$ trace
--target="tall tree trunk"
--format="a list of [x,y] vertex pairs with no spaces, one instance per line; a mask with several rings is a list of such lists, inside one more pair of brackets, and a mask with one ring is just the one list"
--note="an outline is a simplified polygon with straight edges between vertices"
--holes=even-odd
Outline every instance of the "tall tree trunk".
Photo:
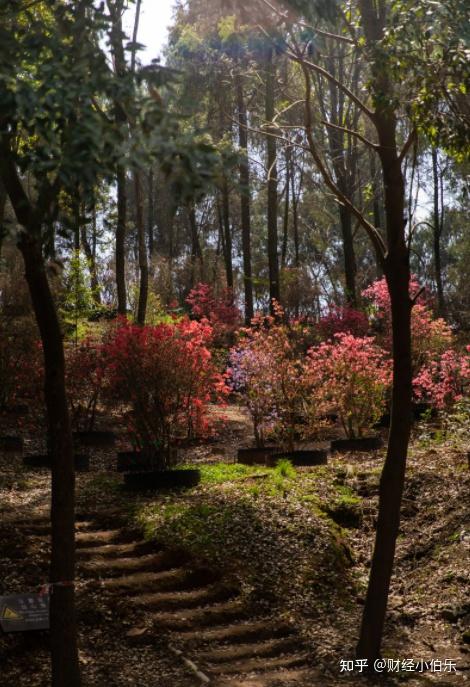
[[239,166],[240,190],[240,204],[243,262],[244,298],[244,304],[245,322],[248,326],[254,315],[252,275],[251,254],[251,226],[250,203],[250,177],[248,153],[247,114],[243,90],[243,84],[241,75],[237,74],[236,80],[238,123],[239,143],[242,154]]
[[[370,170],[373,198],[373,211],[374,225],[379,231],[382,226],[382,217],[380,207],[380,191],[379,184],[376,177],[375,155],[375,151],[369,151],[370,159]],[[376,274],[379,279],[383,276],[383,272],[381,258],[376,252]]]
[[137,323],[142,326],[145,324],[148,296],[148,264],[145,233],[142,192],[141,175],[139,171],[134,172],[134,182],[136,209],[136,221],[138,237],[138,255],[140,278],[137,318]]
[[191,205],[188,211],[188,217],[191,240],[191,287],[194,287],[196,280],[196,265],[199,261],[199,272],[198,281],[203,280],[203,257],[198,234],[195,209],[194,205]]
[[120,165],[117,172],[117,221],[115,243],[115,263],[117,294],[117,310],[120,315],[126,315],[127,311],[127,303],[125,273],[125,243],[127,228],[127,203],[126,174],[125,169]]
[[3,241],[6,233],[4,225],[7,194],[1,178],[0,179],[0,257],[1,259],[2,247]]
[[[127,303],[125,273],[125,243],[127,228],[127,204],[126,169],[122,164],[117,167],[117,221],[115,243],[115,262],[117,297],[117,307],[119,315],[125,315],[127,311]],[[126,77],[127,69],[123,44],[122,16],[124,8],[124,0],[107,0],[108,9],[112,20],[111,37],[111,45],[115,72],[118,77],[123,79]],[[114,102],[114,115],[118,125],[123,126],[127,124],[127,117],[120,102]]]
[[155,214],[155,195],[153,166],[151,166],[148,173],[148,213],[147,222],[148,244],[149,257],[152,259],[154,250],[154,236]]
[[437,292],[438,308],[438,312],[441,317],[445,316],[446,312],[446,305],[444,295],[442,276],[441,255],[441,230],[442,226],[439,200],[440,194],[439,174],[438,163],[438,156],[436,148],[432,147],[432,154],[433,190],[433,243],[434,265],[435,279]]
[[[391,300],[393,355],[393,378],[391,420],[387,452],[380,481],[378,521],[370,575],[357,651],[358,656],[368,659],[370,666],[380,655],[382,638],[400,520],[400,511],[404,485],[411,420],[412,374],[411,349],[411,312],[412,304],[409,294],[410,271],[409,266],[409,254],[405,233],[405,185],[396,140],[396,117],[393,108],[393,86],[389,80],[387,69],[377,61],[372,64],[371,92],[381,94],[374,117],[379,143],[378,153],[380,158],[383,173],[387,248],[384,269]],[[382,9],[378,14],[373,0],[359,0],[359,7],[369,50],[373,51],[380,42],[384,29],[384,17]]]
[[343,246],[344,262],[345,285],[346,299],[348,305],[354,308],[357,304],[356,285],[356,264],[353,237],[351,212],[341,204],[339,210]]
[[55,306],[47,278],[39,238],[42,227],[29,227],[21,236],[18,244],[24,260],[26,278],[43,346],[45,377],[45,394],[48,422],[48,433],[52,462],[51,509],[51,558],[50,581],[53,586],[50,598],[52,674],[52,687],[80,687],[81,682],[78,658],[76,617],[75,612],[75,480],[72,441],[69,414],[65,386],[65,368],[62,336]]
[[232,252],[232,238],[230,224],[230,207],[228,186],[226,177],[224,176],[221,193],[222,197],[222,222],[224,241],[224,259],[225,263],[227,287],[232,290],[234,285],[233,275]]
[[285,176],[285,193],[284,206],[283,229],[283,235],[281,255],[281,264],[282,268],[286,268],[289,221],[290,199],[290,178],[291,164],[290,160],[291,156],[291,149],[289,145],[287,145],[285,151],[285,167],[286,171]]
[[276,73],[273,58],[273,50],[270,46],[266,52],[266,80],[265,115],[267,130],[266,144],[267,188],[267,214],[269,283],[270,311],[274,315],[273,300],[280,301],[279,265],[278,254],[278,237],[277,218],[278,212],[277,173],[277,149],[275,136],[276,128],[270,125],[274,118],[275,110],[274,90]]
[[[81,244],[88,262],[92,294],[95,305],[101,305],[101,297],[96,264],[96,249],[94,250],[88,239],[87,231],[85,224],[81,228]],[[96,211],[93,206],[93,219],[92,240],[96,246]]]

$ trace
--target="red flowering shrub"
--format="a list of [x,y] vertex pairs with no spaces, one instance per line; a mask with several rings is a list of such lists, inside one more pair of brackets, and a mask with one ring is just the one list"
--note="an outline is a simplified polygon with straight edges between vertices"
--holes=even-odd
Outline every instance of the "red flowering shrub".
[[328,313],[319,320],[318,328],[323,339],[331,339],[336,333],[350,333],[356,336],[365,336],[369,329],[369,324],[367,316],[362,312],[351,308],[332,305],[329,309]]
[[89,431],[93,430],[96,417],[96,412],[99,399],[104,389],[106,379],[107,361],[105,346],[89,336],[76,346],[70,346],[65,349],[66,363],[66,384],[70,410],[72,428],[76,431],[83,430]]
[[378,346],[372,337],[356,337],[351,334],[337,333],[332,341],[325,342],[310,350],[305,364],[305,381],[310,387],[312,391],[308,404],[309,412],[317,416],[319,406],[322,412],[328,411],[337,413],[348,437],[352,438],[363,435],[380,417],[384,410],[386,391],[391,382],[391,363],[386,352]]
[[[452,344],[452,332],[450,326],[441,318],[434,318],[425,293],[418,298],[412,310],[411,321],[413,370],[415,374],[424,365],[437,358]],[[363,291],[363,295],[370,300],[372,305],[371,313],[375,327],[378,332],[377,336],[382,346],[391,351],[392,343],[391,308],[388,288],[385,278],[375,282],[369,287]],[[410,298],[418,293],[420,288],[416,279],[412,277],[409,284]]]
[[213,337],[216,344],[223,344],[230,341],[233,335],[240,323],[240,312],[238,308],[234,303],[233,292],[229,289],[225,289],[220,296],[216,296],[211,285],[203,283],[198,283],[190,292],[186,300],[191,309],[191,317],[199,321],[206,319],[213,328]]
[[449,409],[455,404],[469,397],[470,393],[470,346],[467,346],[465,353],[461,354],[451,349],[447,350],[436,360],[432,360],[421,369],[413,381],[414,393],[418,399],[427,401],[440,410]]
[[148,450],[160,448],[166,451],[175,440],[207,433],[210,428],[207,414],[209,400],[220,400],[227,391],[222,376],[216,372],[208,346],[212,336],[212,329],[209,324],[184,319],[171,324],[165,322],[155,326],[138,327],[124,320],[106,346],[106,354],[109,364],[110,391],[115,400],[127,408],[128,428],[132,441],[137,448]]

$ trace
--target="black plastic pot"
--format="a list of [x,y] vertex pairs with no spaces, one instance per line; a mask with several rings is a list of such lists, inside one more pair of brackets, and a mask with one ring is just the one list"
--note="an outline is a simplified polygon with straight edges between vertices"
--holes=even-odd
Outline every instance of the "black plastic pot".
[[169,454],[158,451],[132,451],[118,452],[117,457],[117,472],[132,472],[155,471],[161,470],[165,466],[169,464],[175,464],[177,461],[177,449],[171,448]]
[[383,440],[378,436],[373,436],[369,437],[365,437],[352,439],[336,439],[331,442],[331,452],[346,452],[351,451],[366,452],[378,450],[383,447]]
[[188,488],[196,486],[200,481],[200,471],[196,469],[176,469],[174,470],[168,470],[126,473],[124,476],[124,482],[125,488],[131,491],[139,491]]
[[18,452],[22,453],[24,444],[23,445],[23,440],[21,437],[13,436],[2,436],[0,439],[0,451],[7,452]]
[[[28,467],[33,468],[51,468],[52,463],[50,454],[31,454],[23,456],[23,464]],[[74,454],[75,466],[75,471],[82,472],[89,471],[90,465],[90,456],[87,454]]]
[[74,441],[81,446],[102,447],[112,447],[115,443],[115,434],[110,431],[98,431],[93,430],[91,431],[78,431],[73,433]]
[[276,465],[277,461],[284,458],[290,460],[294,466],[314,466],[327,464],[328,451],[324,449],[304,449],[302,450],[298,450],[282,452],[270,456],[266,458],[266,465],[273,467]]
[[280,452],[280,447],[265,447],[261,448],[255,447],[250,448],[244,448],[238,449],[237,458],[237,462],[247,465],[266,465],[267,460],[273,455]]

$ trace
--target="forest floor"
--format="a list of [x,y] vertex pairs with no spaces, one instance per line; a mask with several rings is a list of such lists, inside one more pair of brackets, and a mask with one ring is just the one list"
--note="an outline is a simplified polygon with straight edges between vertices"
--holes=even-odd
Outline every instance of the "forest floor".
[[[122,490],[122,476],[116,472],[115,449],[91,451],[91,472],[77,474],[78,613],[80,628],[80,656],[85,687],[188,687],[202,683],[195,666],[217,687],[263,687],[295,684],[304,687],[369,684],[422,686],[469,684],[470,550],[468,443],[454,437],[431,439],[424,426],[415,427],[410,454],[401,525],[383,648],[384,659],[435,662],[424,673],[401,662],[400,671],[366,678],[357,671],[341,672],[340,660],[353,660],[366,587],[377,512],[378,481],[385,451],[331,455],[326,466],[293,469],[244,466],[234,463],[237,447],[250,444],[250,426],[244,410],[230,405],[225,426],[219,439],[184,449],[184,463],[201,468],[201,485],[184,491],[133,495]],[[47,580],[49,537],[47,517],[50,492],[49,471],[24,469],[20,455],[0,453],[0,594],[34,591]],[[2,687],[45,687],[49,684],[48,633],[0,634],[0,683]],[[25,453],[39,448],[35,436],[28,436]],[[15,427],[3,424],[0,434],[12,434]],[[182,657],[194,662],[192,669]]]

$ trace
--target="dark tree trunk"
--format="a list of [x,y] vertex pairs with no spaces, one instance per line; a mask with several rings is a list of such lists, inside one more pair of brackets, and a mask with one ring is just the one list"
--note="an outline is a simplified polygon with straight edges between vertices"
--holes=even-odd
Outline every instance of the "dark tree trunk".
[[140,276],[138,305],[137,318],[137,323],[142,326],[145,324],[148,296],[148,264],[145,234],[141,178],[140,171],[134,172],[134,181],[136,212],[136,220],[138,239],[138,256]]
[[203,258],[198,233],[196,218],[196,214],[194,204],[188,209],[188,217],[191,240],[191,288],[196,284],[196,264],[199,263],[200,270],[199,271],[198,280],[203,280]]
[[291,164],[290,160],[291,156],[291,150],[290,146],[286,146],[285,153],[285,165],[286,169],[285,178],[285,193],[284,206],[283,229],[283,235],[281,255],[281,264],[282,268],[286,268],[288,239],[290,200],[290,178]]
[[247,115],[244,96],[242,78],[239,73],[236,78],[238,121],[239,143],[242,154],[239,167],[240,183],[240,204],[243,262],[244,295],[245,299],[245,322],[248,326],[254,315],[252,276],[251,253],[251,226],[250,203],[250,178],[248,152]]
[[438,308],[438,312],[441,317],[444,317],[446,313],[446,305],[444,295],[442,276],[441,253],[441,235],[442,225],[439,200],[440,194],[439,174],[438,165],[438,159],[437,150],[433,147],[432,152],[433,189],[433,243],[434,265],[435,279],[437,292]]
[[[370,170],[372,187],[373,197],[373,211],[374,225],[379,231],[382,226],[382,215],[380,207],[380,186],[376,176],[375,155],[375,151],[370,151]],[[381,278],[383,274],[381,259],[376,250],[376,260],[377,278]]]
[[226,277],[227,287],[232,290],[234,285],[233,276],[232,253],[232,238],[230,224],[230,208],[228,184],[226,179],[224,176],[221,193],[222,199],[222,223],[224,242],[223,241],[224,253],[224,258],[226,273]]
[[126,173],[124,168],[120,166],[117,173],[117,220],[115,244],[115,262],[117,295],[117,307],[119,315],[125,315],[127,311],[127,303],[125,273],[125,245],[127,221],[127,201],[126,178]]
[[150,167],[148,175],[148,216],[147,220],[148,248],[150,259],[152,258],[154,250],[154,236],[155,214],[155,199],[154,176],[153,167]]
[[62,336],[55,306],[46,275],[39,239],[32,238],[40,235],[41,227],[27,227],[18,244],[24,260],[26,277],[43,346],[45,377],[45,394],[48,422],[48,434],[52,458],[51,517],[52,534],[51,545],[51,563],[50,580],[53,585],[50,610],[51,617],[52,687],[79,687],[81,683],[78,659],[74,580],[75,576],[75,479],[71,431],[65,387],[65,369]]
[[[277,169],[277,149],[275,136],[276,128],[268,125],[267,130],[266,157],[267,175],[267,219],[268,241],[269,289],[271,314],[274,314],[273,307],[273,300],[280,301],[279,265],[278,254],[278,235],[277,220],[278,216]],[[266,82],[265,115],[266,123],[273,122],[275,112],[274,105],[274,94],[276,73],[273,58],[273,49],[269,47],[266,54]]]
[[[87,259],[90,272],[90,279],[93,299],[96,305],[101,305],[101,299],[99,283],[96,264],[96,253],[89,241],[87,233],[86,226],[81,226],[81,242],[85,255]],[[96,237],[96,213],[93,207],[93,235]],[[95,238],[93,243],[97,243]]]
[[6,203],[7,195],[6,190],[1,179],[0,180],[0,259],[1,256],[3,240],[5,236],[6,232],[4,224],[5,220],[5,215]]
[[[405,207],[405,185],[396,140],[396,116],[389,102],[393,102],[393,86],[388,79],[388,71],[376,62],[372,64],[372,92],[381,94],[374,117],[379,143],[378,152],[382,166],[387,242],[387,253],[383,264],[391,301],[393,352],[393,379],[391,421],[387,451],[380,482],[378,520],[370,576],[357,651],[359,657],[368,659],[370,665],[380,656],[383,631],[395,553],[396,541],[399,532],[401,503],[404,486],[411,417],[412,377],[411,350],[411,312],[412,304],[409,294],[409,254],[405,233],[404,211]],[[360,10],[367,42],[371,49],[378,45],[384,29],[382,13],[378,14],[372,0],[360,0]]]
[[353,237],[351,212],[340,204],[339,211],[342,236],[344,259],[345,286],[346,298],[347,304],[354,308],[357,304],[356,287],[356,264]]

